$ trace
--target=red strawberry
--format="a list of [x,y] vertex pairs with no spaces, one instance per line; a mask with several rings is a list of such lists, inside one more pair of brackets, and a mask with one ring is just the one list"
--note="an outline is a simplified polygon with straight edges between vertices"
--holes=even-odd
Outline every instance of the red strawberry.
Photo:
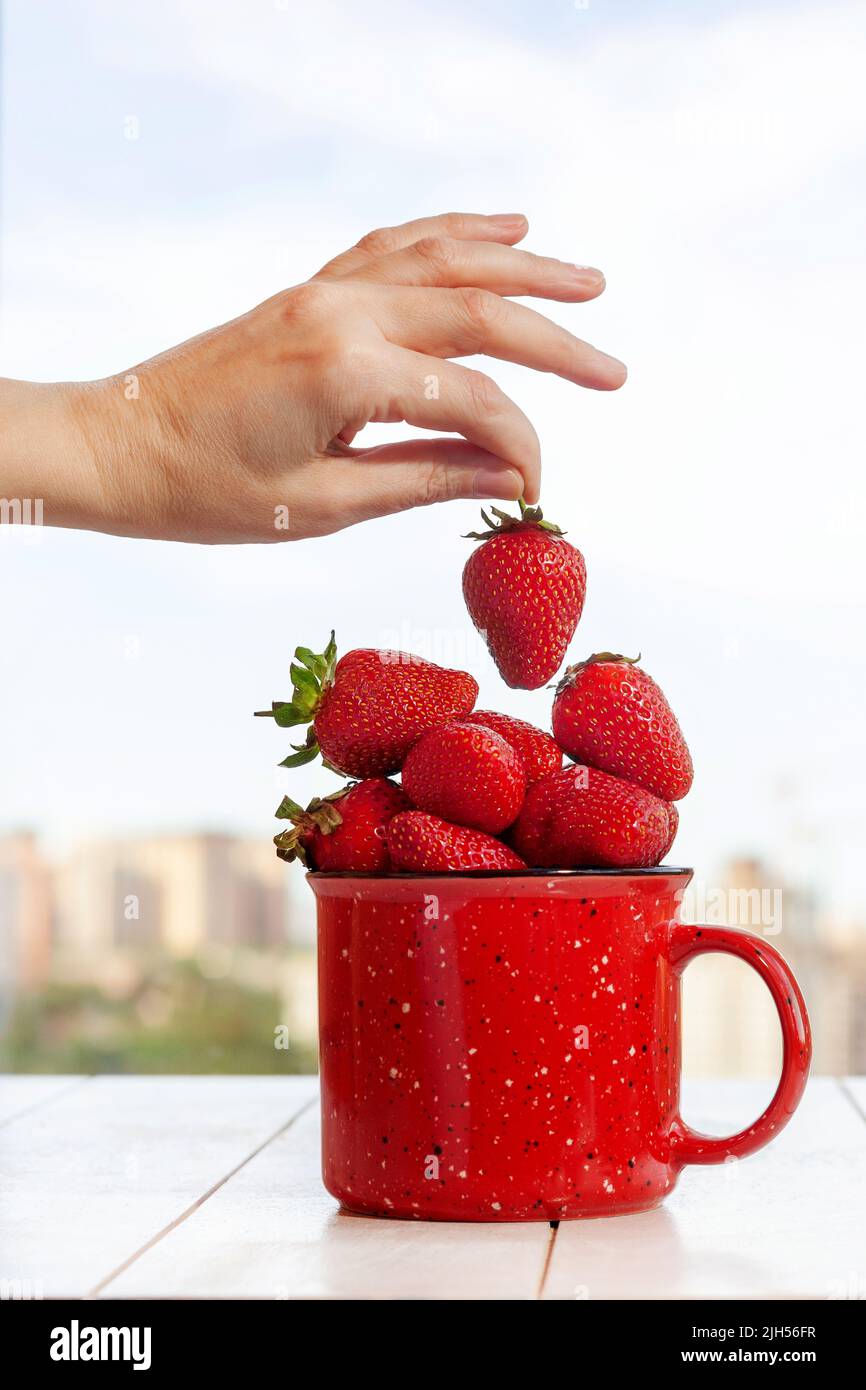
[[574,765],[540,779],[528,790],[524,805],[508,839],[529,865],[549,868],[596,867],[640,868],[658,864],[669,849],[678,824],[669,804],[644,789],[593,768]]
[[504,681],[513,688],[537,689],[549,682],[561,666],[583,609],[587,574],[582,554],[564,538],[559,528],[544,520],[539,507],[528,508],[521,502],[521,517],[515,518],[496,508],[491,508],[500,525],[481,512],[490,531],[472,534],[472,538],[483,542],[469,558],[463,572],[463,593],[472,621],[483,637]]
[[279,765],[293,767],[311,761],[321,751],[325,764],[343,775],[364,778],[398,771],[412,744],[428,729],[471,711],[478,694],[477,682],[465,672],[445,669],[411,654],[370,649],[352,650],[337,663],[333,632],[326,651],[321,656],[299,646],[291,670],[294,691],[292,701],[275,701],[270,710],[257,713],[273,717],[280,727],[291,727],[312,722],[306,741]]
[[679,812],[675,803],[668,803],[669,821],[669,830],[668,839],[663,849],[660,857],[660,861],[664,859],[672,846],[678,830],[679,822]]
[[432,873],[452,871],[493,870],[524,870],[526,866],[516,853],[500,841],[480,831],[452,824],[424,812],[411,811],[398,814],[388,823],[387,836],[393,871]]
[[456,721],[425,732],[409,753],[402,768],[402,785],[414,806],[452,822],[495,834],[503,830],[514,821],[522,804],[526,787],[526,775],[522,759],[500,735],[485,727]]
[[609,653],[600,653],[567,670],[558,688],[553,707],[552,728],[558,744],[574,759],[631,781],[668,801],[680,800],[689,791],[694,776],[691,757],[680,727],[661,689],[632,659]]
[[372,778],[349,786],[323,799],[315,798],[305,811],[288,797],[284,798],[276,814],[293,822],[293,828],[275,836],[278,856],[288,861],[297,858],[314,870],[386,873],[391,868],[386,839],[386,826],[394,815],[408,808],[410,802],[400,787],[385,778]]
[[562,751],[550,734],[538,729],[526,721],[499,712],[489,711],[476,711],[463,717],[460,722],[481,725],[500,735],[523,760],[528,785],[542,776],[561,768],[563,758]]

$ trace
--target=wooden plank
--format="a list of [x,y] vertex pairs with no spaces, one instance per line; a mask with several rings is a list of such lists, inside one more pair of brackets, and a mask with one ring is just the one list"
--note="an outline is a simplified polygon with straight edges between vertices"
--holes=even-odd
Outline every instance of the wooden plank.
[[196,1212],[102,1290],[103,1297],[304,1298],[345,1299],[534,1299],[537,1295],[551,1238],[548,1223],[474,1224],[394,1221],[345,1215],[321,1185],[317,1106],[260,1153]]
[[38,1107],[57,1099],[66,1092],[86,1082],[89,1078],[78,1075],[19,1075],[5,1074],[0,1079],[0,1126],[7,1123]]
[[[866,1297],[866,1223],[862,1193],[866,1156],[866,1127],[834,1079],[813,1079],[793,1120],[768,1148],[742,1162],[712,1167],[690,1167],[683,1172],[677,1188],[662,1208],[636,1216],[562,1223],[557,1232],[543,1297],[556,1299],[701,1298],[849,1298],[853,1287]],[[684,1112],[692,1125],[711,1133],[730,1133],[758,1115],[772,1087],[758,1082],[712,1081],[684,1086]]]
[[315,1079],[299,1077],[102,1077],[69,1091],[4,1128],[0,1145],[2,1174],[3,1277],[37,1285],[46,1296],[82,1296],[202,1198],[309,1103],[316,1091]]

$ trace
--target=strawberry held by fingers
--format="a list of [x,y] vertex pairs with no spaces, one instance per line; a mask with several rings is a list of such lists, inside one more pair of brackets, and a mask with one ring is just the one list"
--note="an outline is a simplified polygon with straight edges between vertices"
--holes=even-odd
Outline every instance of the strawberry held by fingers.
[[528,785],[540,777],[561,768],[563,759],[562,751],[551,735],[520,719],[495,711],[474,711],[460,719],[462,723],[480,725],[500,735],[523,760]]
[[488,728],[462,721],[455,721],[425,732],[410,751],[402,768],[402,785],[412,804],[417,808],[458,824],[497,834],[513,822],[523,801],[526,787],[526,776],[522,759],[505,739]]
[[520,814],[508,837],[513,847],[531,866],[553,868],[605,867],[628,868],[650,867],[659,863],[671,846],[678,822],[675,808],[644,789],[593,768],[573,764],[543,778],[530,786]]
[[385,828],[393,816],[409,807],[408,799],[400,787],[385,778],[371,778],[344,788],[326,798],[315,798],[305,810],[285,796],[276,813],[278,818],[292,820],[293,826],[274,837],[278,856],[289,862],[296,858],[313,870],[387,873],[390,867]]
[[505,683],[514,688],[535,689],[547,684],[560,668],[582,612],[586,585],[586,570],[582,554],[566,540],[560,529],[544,519],[540,507],[527,508],[521,499],[521,517],[515,518],[497,508],[490,508],[498,522],[481,513],[490,530],[470,536],[481,543],[467,561],[463,574],[464,599],[475,627],[482,635]]
[[352,650],[337,662],[333,632],[326,651],[320,656],[303,647],[297,648],[291,670],[294,691],[291,701],[278,701],[260,715],[272,717],[281,728],[311,723],[306,742],[279,765],[291,768],[313,760],[320,751],[325,764],[342,775],[365,778],[398,771],[410,747],[426,730],[472,711],[479,690],[476,681],[465,672],[446,669],[408,653],[362,649]]
[[397,814],[388,824],[387,837],[393,871],[431,873],[488,870],[524,870],[526,865],[513,850],[499,840],[481,831],[451,824],[425,812],[410,811]]
[[661,689],[633,659],[610,653],[598,653],[566,671],[557,689],[553,707],[552,726],[557,743],[576,761],[588,764],[642,786],[667,801],[679,800],[687,794],[694,778],[692,760],[680,727]]

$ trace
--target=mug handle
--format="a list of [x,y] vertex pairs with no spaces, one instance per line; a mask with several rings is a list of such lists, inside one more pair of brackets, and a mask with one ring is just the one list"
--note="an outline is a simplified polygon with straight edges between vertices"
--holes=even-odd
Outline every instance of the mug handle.
[[744,1157],[760,1149],[779,1133],[791,1117],[803,1094],[811,1060],[811,1034],[805,1003],[798,984],[784,959],[766,940],[750,932],[726,927],[689,925],[674,923],[668,955],[676,975],[681,976],[691,959],[706,953],[722,952],[736,956],[757,971],[769,989],[778,1011],[783,1037],[783,1059],[781,1076],[775,1094],[760,1118],[747,1128],[727,1138],[704,1135],[694,1130],[678,1115],[670,1131],[671,1159],[678,1164],[716,1164],[732,1158]]

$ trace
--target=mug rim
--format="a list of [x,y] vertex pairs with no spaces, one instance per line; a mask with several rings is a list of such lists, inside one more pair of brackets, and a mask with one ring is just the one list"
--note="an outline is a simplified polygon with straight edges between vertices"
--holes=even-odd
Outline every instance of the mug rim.
[[645,868],[625,868],[595,867],[564,869],[474,870],[378,873],[361,871],[309,871],[305,877],[309,880],[330,880],[355,879],[373,882],[383,882],[440,879],[448,881],[496,879],[547,880],[552,878],[563,879],[589,877],[612,878],[643,878],[685,876],[692,877],[694,870],[689,867],[659,865]]

